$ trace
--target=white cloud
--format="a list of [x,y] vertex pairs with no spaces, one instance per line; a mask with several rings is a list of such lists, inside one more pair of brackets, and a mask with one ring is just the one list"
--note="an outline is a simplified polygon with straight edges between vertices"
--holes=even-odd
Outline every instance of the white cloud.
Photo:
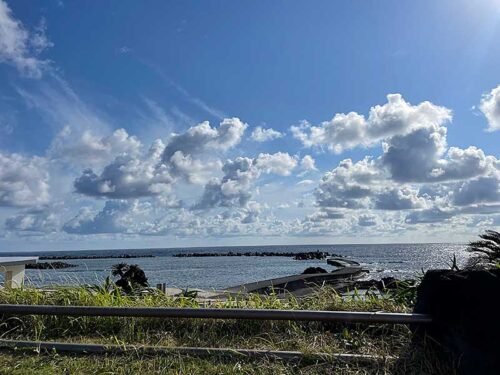
[[111,135],[105,136],[97,136],[92,131],[87,129],[82,132],[74,131],[71,127],[66,126],[59,132],[53,140],[49,152],[51,159],[60,160],[77,166],[94,167],[99,167],[110,162],[117,156],[124,154],[129,154],[136,155],[142,146],[140,141],[135,136],[131,136],[123,129],[117,129]]
[[111,163],[104,168],[102,172],[98,175],[91,169],[86,169],[80,177],[75,180],[74,185],[77,192],[89,196],[122,199],[159,195],[170,191],[170,186],[174,179],[169,172],[168,167],[160,162],[164,147],[161,141],[157,139],[146,154],[127,154],[119,156]]
[[276,174],[282,176],[289,176],[294,168],[297,166],[297,160],[293,157],[286,153],[278,152],[273,154],[261,153],[254,161],[256,168],[267,174]]
[[205,160],[193,158],[191,155],[185,155],[180,151],[176,151],[170,158],[168,165],[173,176],[181,177],[191,184],[203,184],[207,182],[214,173],[220,170],[222,166],[222,162],[218,159],[212,160],[207,159]]
[[5,1],[0,0],[0,62],[5,62],[14,66],[23,74],[29,77],[37,78],[41,77],[44,69],[48,66],[49,62],[38,58],[40,53],[53,45],[48,39],[45,34],[45,21],[43,20],[33,33],[29,32],[20,21],[14,18],[11,10]]
[[343,219],[345,216],[343,211],[337,209],[327,208],[324,207],[310,215],[308,215],[306,219],[307,221],[316,222],[320,222],[326,220],[334,220]]
[[487,131],[495,131],[500,130],[500,85],[499,85],[488,93],[483,95],[482,99],[480,103],[480,109],[486,117],[488,124]]
[[200,200],[194,207],[194,209],[206,209],[220,206],[223,207],[230,207],[234,206],[245,207],[249,202],[252,195],[252,184],[260,177],[262,173],[269,174],[276,174],[282,176],[289,176],[291,172],[297,165],[297,160],[293,157],[286,153],[279,152],[274,154],[259,154],[256,158],[252,159],[245,157],[239,157],[234,160],[228,160],[223,167],[224,176],[220,180],[216,178],[212,179],[205,187],[204,193]]
[[305,172],[317,171],[314,158],[310,155],[305,155],[302,159],[300,163],[300,168]]
[[449,219],[454,216],[455,213],[451,210],[443,210],[438,207],[434,207],[428,209],[416,211],[409,213],[406,217],[405,222],[408,224],[421,224],[438,223]]
[[[113,136],[99,139],[88,133],[78,140],[80,147],[71,147],[62,154],[94,152],[95,157],[106,156],[122,151],[120,155],[103,169],[99,176],[91,169],[87,169],[74,183],[76,190],[80,193],[91,196],[119,199],[133,198],[160,195],[169,192],[172,184],[179,178],[191,183],[204,184],[215,171],[219,170],[222,164],[218,159],[214,159],[204,154],[210,150],[225,151],[239,143],[247,125],[235,118],[223,120],[218,128],[212,128],[207,121],[190,128],[184,134],[173,134],[165,147],[160,140],[155,141],[147,153],[141,152],[141,144],[135,137],[131,137],[123,130],[114,131]],[[67,144],[64,140],[58,143]],[[101,153],[91,150],[96,149]],[[62,147],[52,147],[58,149]]]
[[54,232],[58,231],[59,221],[57,214],[46,208],[34,208],[8,218],[5,222],[5,227],[8,231],[15,232],[22,235],[42,235],[46,233]]
[[260,126],[258,126],[252,131],[251,135],[251,139],[257,142],[264,142],[273,140],[279,138],[283,137],[283,133],[282,133],[271,128],[265,129]]
[[83,132],[90,129],[93,133],[107,132],[111,133],[110,129],[112,128],[101,113],[84,102],[70,86],[66,81],[56,74],[52,73],[36,85],[27,89],[20,87],[16,87],[16,91],[24,100],[29,108],[36,109],[45,122],[58,131],[69,125],[75,133]]
[[491,203],[500,202],[500,172],[493,175],[480,177],[457,184],[452,195],[452,201],[455,205],[462,206],[474,204]]
[[451,111],[443,107],[437,106],[429,102],[423,102],[414,106],[405,101],[400,94],[391,94],[387,96],[388,102],[382,106],[378,105],[371,108],[368,119],[354,111],[347,114],[341,113],[335,115],[332,120],[324,122],[317,126],[313,126],[306,122],[290,128],[294,137],[303,143],[304,147],[325,147],[336,153],[340,153],[347,149],[351,149],[360,146],[369,147],[389,137],[408,134],[416,129],[440,126],[451,119]]
[[242,122],[237,118],[227,118],[222,121],[218,128],[211,127],[208,121],[192,127],[182,134],[174,134],[169,141],[163,154],[163,160],[168,161],[177,151],[181,151],[185,155],[189,155],[200,154],[208,150],[225,151],[235,146],[240,142],[244,132],[248,125]]
[[[405,224],[416,224],[433,223],[449,219],[458,215],[487,215],[498,211],[496,204],[500,203],[500,161],[493,156],[485,154],[481,149],[472,146],[466,149],[448,146],[446,140],[447,129],[442,124],[442,118],[436,117],[435,121],[431,121],[428,116],[436,106],[427,102],[424,118],[428,120],[425,126],[414,126],[404,134],[396,134],[385,138],[382,144],[382,155],[377,158],[367,157],[355,163],[348,159],[341,161],[337,167],[325,174],[315,192],[316,204],[319,208],[316,219],[324,217],[324,209],[349,209],[353,211],[371,209],[389,211],[413,211],[406,214]],[[382,107],[373,107],[370,117],[379,118],[384,117]]]
[[298,184],[295,185],[302,186],[307,186],[314,185],[316,182],[314,180],[308,179],[304,179],[306,180],[302,180],[296,183]]
[[107,233],[124,233],[132,230],[133,219],[129,214],[138,208],[138,201],[129,202],[122,200],[115,200],[113,201],[107,201],[103,209],[96,213],[88,208],[82,208],[76,216],[63,225],[63,229],[66,233],[83,235]]
[[432,127],[430,128],[421,128],[405,135],[397,135],[385,141],[383,145],[383,154],[381,158],[381,162],[389,171],[394,180],[400,182],[411,182],[426,181],[431,179],[431,175],[437,167],[437,162],[446,149],[446,127]]
[[50,200],[49,189],[49,176],[46,159],[38,157],[28,157],[17,154],[4,154],[0,153],[0,206],[12,206],[17,207],[41,205],[46,203]]
[[374,161],[369,158],[366,158],[354,164],[351,159],[346,159],[340,162],[338,166],[329,172],[325,173],[315,193],[317,205],[321,207],[363,208],[368,207],[370,202],[369,198],[375,193],[375,189],[380,190],[377,186],[381,172]]
[[364,227],[368,227],[377,225],[377,216],[364,214],[365,215],[360,215],[358,218],[358,225]]
[[499,161],[493,156],[486,156],[482,150],[475,147],[470,147],[466,149],[451,147],[447,150],[446,136],[447,130],[444,126],[418,129],[413,132],[403,136],[395,136],[386,140],[383,145],[383,153],[380,159],[381,164],[389,171],[392,179],[399,182],[417,182],[415,183],[462,180],[486,174],[490,171],[499,168]]
[[[92,169],[86,169],[82,175],[75,180],[74,186],[79,193],[90,196],[122,199],[143,197],[160,195],[168,193],[171,189],[172,184],[179,180],[194,184],[203,184],[221,169],[222,163],[208,151],[218,151],[223,152],[237,145],[240,141],[247,126],[237,118],[223,120],[218,128],[212,128],[207,121],[190,128],[185,133],[173,135],[165,147],[160,140],[156,140],[147,153],[141,152],[139,142],[122,130],[112,138],[100,139],[89,139],[84,148],[87,152],[89,143],[93,147],[104,148],[107,143],[113,143],[115,151],[122,150],[123,152],[104,168],[100,174],[95,173]],[[272,167],[286,170],[286,159],[278,163],[274,163]]]

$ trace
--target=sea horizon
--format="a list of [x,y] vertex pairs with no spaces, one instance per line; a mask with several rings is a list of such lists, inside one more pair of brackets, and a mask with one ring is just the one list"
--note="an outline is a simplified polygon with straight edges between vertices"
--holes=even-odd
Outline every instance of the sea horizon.
[[345,243],[331,244],[327,243],[315,244],[308,243],[300,244],[270,244],[248,245],[229,245],[191,246],[177,246],[159,247],[155,246],[149,247],[128,247],[122,248],[118,247],[114,248],[78,249],[62,249],[26,250],[0,250],[0,255],[6,254],[4,255],[22,254],[29,255],[37,253],[50,252],[85,252],[116,251],[121,251],[158,250],[176,250],[181,249],[185,250],[196,249],[216,249],[239,248],[272,247],[283,247],[287,246],[291,247],[302,246],[318,246],[322,247],[335,246],[369,246],[374,245],[376,246],[391,245],[467,245],[468,242],[459,241],[455,242],[451,241],[442,242],[438,241],[432,241],[430,242],[392,242],[370,243]]

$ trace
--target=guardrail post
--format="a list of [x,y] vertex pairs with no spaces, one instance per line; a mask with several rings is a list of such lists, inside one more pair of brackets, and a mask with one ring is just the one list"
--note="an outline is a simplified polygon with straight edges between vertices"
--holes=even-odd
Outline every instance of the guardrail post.
[[158,283],[157,285],[156,283],[156,288],[163,292],[164,293],[166,293],[166,283]]

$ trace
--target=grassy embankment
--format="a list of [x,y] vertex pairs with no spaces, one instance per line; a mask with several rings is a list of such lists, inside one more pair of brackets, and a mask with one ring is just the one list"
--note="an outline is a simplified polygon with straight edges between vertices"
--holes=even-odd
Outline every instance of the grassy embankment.
[[[354,353],[384,356],[398,356],[403,359],[369,363],[349,364],[331,360],[314,361],[306,359],[299,362],[287,362],[270,359],[249,359],[236,356],[201,358],[177,355],[167,356],[149,356],[132,353],[125,355],[102,355],[82,356],[52,353],[38,353],[32,350],[0,351],[0,374],[31,374],[36,369],[36,374],[148,374],[152,373],[254,374],[330,374],[401,374],[405,373],[424,374],[451,374],[452,370],[435,359],[429,350],[411,347],[411,332],[405,325],[330,324],[315,322],[242,321],[228,320],[196,320],[128,318],[25,316],[21,317],[0,317],[0,333],[2,337],[12,339],[142,345],[222,347],[280,350],[298,350],[308,353],[320,352],[331,353]],[[172,298],[157,292],[140,296],[126,296],[111,288],[60,288],[50,292],[33,289],[0,290],[0,303],[105,306],[137,306],[200,307],[200,303],[193,299],[184,297]],[[334,290],[324,288],[316,294],[300,300],[292,298],[281,300],[273,296],[263,297],[255,295],[211,303],[210,307],[231,308],[260,308],[406,312],[411,311],[411,295],[385,296],[372,296],[362,299],[357,296],[342,299]]]

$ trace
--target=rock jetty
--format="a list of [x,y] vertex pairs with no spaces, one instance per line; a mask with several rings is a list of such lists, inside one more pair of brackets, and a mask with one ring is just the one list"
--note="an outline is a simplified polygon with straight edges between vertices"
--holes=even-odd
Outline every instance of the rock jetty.
[[39,269],[43,270],[52,269],[61,269],[77,267],[77,265],[63,262],[55,261],[57,262],[42,262],[30,264],[26,264],[26,269]]
[[41,260],[65,260],[86,259],[120,259],[143,258],[152,258],[156,256],[152,255],[139,255],[122,254],[118,255],[73,255],[51,256],[43,256],[38,258]]
[[282,257],[292,257],[296,260],[321,260],[325,259],[330,256],[340,257],[340,255],[332,254],[328,252],[317,251],[307,252],[231,252],[210,252],[188,253],[178,253],[173,255],[174,257],[178,257],[182,258],[187,257],[229,257],[244,256],[263,257],[267,256]]

